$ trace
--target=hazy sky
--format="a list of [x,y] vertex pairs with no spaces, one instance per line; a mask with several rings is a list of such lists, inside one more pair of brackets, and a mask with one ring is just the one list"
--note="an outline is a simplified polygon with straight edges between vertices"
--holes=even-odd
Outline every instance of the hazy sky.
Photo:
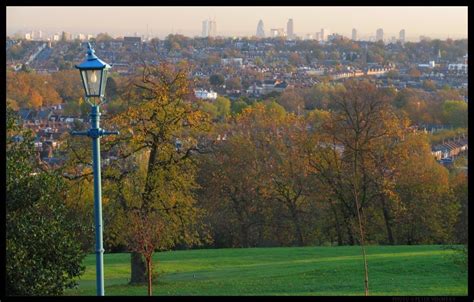
[[323,27],[330,30],[350,37],[352,28],[356,28],[361,36],[374,36],[377,28],[383,28],[387,38],[397,34],[402,28],[406,29],[407,37],[418,38],[420,34],[436,38],[460,38],[467,37],[467,28],[468,22],[467,7],[58,7],[9,7],[7,9],[7,34],[34,29],[52,32],[68,31],[74,33],[85,33],[95,34],[101,32],[107,32],[113,35],[129,35],[136,32],[140,35],[145,35],[148,28],[152,35],[162,37],[170,33],[178,33],[190,36],[200,35],[203,19],[216,18],[218,35],[255,35],[258,20],[263,19],[266,34],[272,28],[285,28],[289,18],[294,19],[294,32],[300,36],[318,31]]

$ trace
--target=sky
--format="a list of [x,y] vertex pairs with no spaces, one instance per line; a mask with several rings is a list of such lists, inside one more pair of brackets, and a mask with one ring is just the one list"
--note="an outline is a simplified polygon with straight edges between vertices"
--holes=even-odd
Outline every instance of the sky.
[[295,34],[302,36],[319,31],[323,28],[350,37],[352,28],[356,28],[360,37],[375,36],[376,28],[384,28],[385,37],[398,36],[400,29],[405,29],[407,39],[418,39],[420,35],[443,39],[450,38],[466,38],[468,22],[467,7],[316,7],[280,7],[276,6],[268,7],[249,6],[225,7],[198,6],[178,7],[143,7],[62,7],[58,6],[38,7],[16,7],[8,6],[7,11],[7,34],[12,35],[19,31],[40,30],[51,33],[65,31],[73,33],[96,34],[104,31],[114,36],[134,35],[147,35],[147,29],[151,36],[162,38],[171,33],[192,36],[201,35],[202,20],[210,18],[216,21],[218,35],[229,36],[246,36],[255,35],[258,21],[262,18],[267,36],[271,28],[285,28],[289,18],[293,18]]

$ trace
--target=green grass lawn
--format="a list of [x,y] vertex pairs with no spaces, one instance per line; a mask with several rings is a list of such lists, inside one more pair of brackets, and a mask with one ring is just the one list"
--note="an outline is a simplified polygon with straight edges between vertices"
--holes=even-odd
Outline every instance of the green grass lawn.
[[[159,274],[153,286],[153,295],[337,295],[364,295],[363,279],[364,273],[360,247],[343,247],[262,248],[193,250],[156,253],[154,257],[155,273]],[[452,295],[467,295],[467,273],[454,265],[451,259],[453,252],[442,248],[442,246],[368,246],[369,285],[370,295],[391,295],[398,296],[431,295],[437,296]],[[105,295],[147,295],[147,286],[128,286],[130,275],[130,254],[104,254]],[[78,288],[66,291],[66,295],[95,295],[95,255],[88,255],[85,260],[86,270],[79,283]]]

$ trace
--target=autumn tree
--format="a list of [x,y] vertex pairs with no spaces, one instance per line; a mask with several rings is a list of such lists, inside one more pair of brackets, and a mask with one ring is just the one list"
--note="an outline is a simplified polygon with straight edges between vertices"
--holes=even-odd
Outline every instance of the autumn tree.
[[452,242],[459,206],[454,200],[450,189],[447,169],[438,163],[431,154],[431,150],[426,138],[420,134],[411,134],[406,137],[401,150],[404,160],[400,160],[398,164],[400,171],[394,191],[399,196],[400,206],[394,218],[396,229],[395,235],[397,243],[408,244],[427,244]]
[[[248,247],[257,245],[261,241],[263,234],[261,230],[264,223],[263,200],[260,193],[263,188],[263,172],[257,163],[256,146],[246,136],[251,130],[249,126],[236,130],[225,131],[217,129],[214,140],[220,135],[220,140],[216,142],[212,152],[201,158],[199,182],[201,186],[200,201],[201,206],[206,210],[208,219],[214,232],[213,236],[217,246],[231,246]],[[227,140],[222,140],[222,137],[227,134]],[[252,109],[247,107],[244,112]]]
[[[367,82],[349,81],[344,84],[345,88],[332,95],[335,111],[331,113],[327,122],[323,125],[321,133],[315,133],[319,138],[319,142],[315,144],[316,148],[309,153],[311,158],[310,164],[314,170],[314,174],[320,182],[328,186],[332,192],[332,198],[338,200],[345,210],[343,212],[348,224],[357,230],[359,242],[361,246],[364,262],[365,278],[365,294],[369,295],[368,278],[368,268],[365,251],[365,246],[367,222],[367,208],[377,195],[378,191],[374,188],[373,181],[374,167],[377,163],[371,158],[376,150],[375,145],[381,140],[391,138],[395,139],[394,123],[397,119],[384,94],[373,85]],[[352,231],[348,230],[351,238]]]
[[[134,186],[135,194],[123,194],[118,198],[124,211],[138,211],[140,219],[150,222],[144,225],[145,228],[156,228],[156,221],[162,222],[158,237],[161,243],[156,246],[169,248],[178,244],[194,245],[200,243],[201,235],[198,220],[200,213],[194,206],[195,200],[193,191],[197,186],[195,179],[195,162],[193,155],[201,151],[199,134],[208,127],[208,119],[206,114],[194,108],[189,100],[192,92],[187,75],[187,65],[173,66],[166,63],[156,66],[144,66],[142,75],[132,80],[127,98],[131,101],[128,109],[110,120],[111,124],[118,126],[122,134],[110,143],[110,152],[116,152],[120,159],[132,158],[134,162],[146,162],[143,173],[139,174],[128,172],[129,176],[141,181]],[[148,257],[143,245],[134,247],[131,259],[131,283],[144,282],[150,277],[151,271],[146,272],[146,264],[142,256]],[[119,187],[132,181],[129,177],[119,177],[124,174],[119,161],[115,161],[105,176],[116,180],[115,185]],[[149,232],[149,229],[137,229],[136,232]],[[134,243],[148,242],[143,240],[139,240]],[[169,244],[161,245],[164,241]]]

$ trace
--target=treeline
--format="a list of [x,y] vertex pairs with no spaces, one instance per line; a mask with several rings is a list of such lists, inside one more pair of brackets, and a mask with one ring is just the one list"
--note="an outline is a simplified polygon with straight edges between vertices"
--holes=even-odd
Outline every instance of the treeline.
[[[193,108],[210,119],[201,126],[208,130],[176,130],[169,133],[169,137],[161,137],[165,123],[158,107],[155,114],[142,111],[154,108],[151,103],[119,108],[109,127],[119,127],[126,136],[115,141],[107,138],[104,148],[120,158],[126,156],[126,160],[116,160],[104,173],[104,218],[109,227],[104,236],[108,250],[117,251],[126,249],[126,242],[122,235],[124,226],[123,205],[143,195],[146,187],[141,187],[153,165],[160,165],[161,181],[175,183],[167,190],[190,190],[194,206],[202,215],[198,223],[208,231],[195,233],[206,238],[201,244],[216,247],[228,247],[349,244],[358,244],[357,218],[358,210],[362,218],[367,242],[373,244],[409,244],[456,243],[465,241],[461,229],[467,229],[466,216],[467,191],[458,189],[468,183],[465,174],[449,170],[437,163],[431,154],[430,135],[414,131],[405,110],[396,106],[398,98],[390,90],[380,89],[365,81],[348,81],[340,86],[322,85],[305,92],[326,109],[304,110],[299,114],[285,110],[284,97],[246,104],[234,110],[235,103],[221,97],[215,102],[193,102]],[[74,189],[71,200],[84,207],[83,198],[91,199],[92,189],[90,178]],[[81,162],[73,161],[72,165],[87,164],[88,145],[85,141]],[[160,160],[150,161],[150,146],[156,145],[155,153],[165,157]],[[191,161],[185,170],[176,161],[184,155]],[[182,116],[169,107],[166,111],[167,118]],[[187,151],[172,147],[177,141],[188,147]],[[160,202],[179,198],[169,192]],[[137,140],[145,140],[141,146],[131,150]],[[161,182],[157,181],[155,190],[163,190]],[[78,140],[68,142],[79,149]],[[187,243],[179,243],[177,247],[192,247]],[[354,199],[359,199],[360,206],[354,206]],[[138,98],[137,94],[121,98]],[[157,119],[152,123],[147,117]],[[181,177],[192,177],[186,181]],[[132,115],[130,107],[136,110]]]
[[357,208],[353,201],[358,198],[367,242],[374,244],[423,244],[463,242],[465,234],[457,232],[466,214],[462,209],[467,199],[467,190],[460,195],[459,186],[465,186],[467,179],[463,174],[452,173],[436,162],[431,154],[427,135],[410,131],[408,120],[394,110],[384,92],[367,83],[348,82],[339,90],[327,95],[334,107],[332,111],[314,111],[306,116],[299,116],[259,104],[246,109],[217,131],[220,137],[227,135],[227,139],[218,143],[212,153],[201,157],[198,181],[201,186],[197,203],[207,211],[207,222],[211,225],[215,246],[267,246],[347,244],[358,244]]

